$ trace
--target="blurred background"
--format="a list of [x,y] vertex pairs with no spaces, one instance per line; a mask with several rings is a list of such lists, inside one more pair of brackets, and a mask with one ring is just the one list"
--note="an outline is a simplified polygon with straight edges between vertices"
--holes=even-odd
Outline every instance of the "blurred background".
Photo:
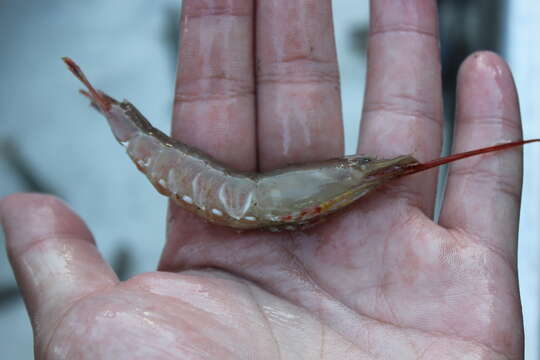
[[[166,200],[157,194],[127,158],[114,139],[105,123],[76,91],[80,86],[60,61],[60,57],[69,56],[79,61],[95,84],[114,96],[129,98],[159,128],[168,130],[170,122],[176,60],[180,2],[176,0],[105,0],[83,1],[0,0],[0,195],[21,191],[34,191],[54,194],[64,199],[90,226],[106,259],[111,263],[122,279],[138,273],[155,269],[164,241]],[[502,54],[513,69],[521,101],[525,138],[540,137],[540,48],[537,37],[540,32],[540,2],[536,0],[439,0],[441,20],[441,44],[446,110],[445,152],[450,146],[455,93],[454,89],[456,72],[464,57],[478,49],[490,49]],[[520,228],[519,259],[520,284],[525,322],[527,359],[539,359],[540,187],[540,146],[532,145],[525,148],[524,198]],[[368,26],[368,0],[333,0],[334,17],[341,73],[347,154],[355,149],[364,88]],[[33,352],[31,328],[2,245],[0,251],[0,351],[4,359],[31,359]]]

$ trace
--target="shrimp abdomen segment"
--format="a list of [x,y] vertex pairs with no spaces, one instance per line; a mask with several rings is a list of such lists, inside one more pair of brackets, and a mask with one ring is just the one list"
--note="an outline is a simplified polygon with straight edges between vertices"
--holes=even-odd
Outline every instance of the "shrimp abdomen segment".
[[175,141],[162,142],[152,135],[140,133],[129,141],[127,152],[138,167],[145,174],[160,193],[169,197],[179,205],[193,212],[199,213],[212,222],[245,229],[256,227],[256,203],[255,192],[256,184],[253,178],[244,175],[234,174],[224,171],[221,167],[177,144],[171,145]]

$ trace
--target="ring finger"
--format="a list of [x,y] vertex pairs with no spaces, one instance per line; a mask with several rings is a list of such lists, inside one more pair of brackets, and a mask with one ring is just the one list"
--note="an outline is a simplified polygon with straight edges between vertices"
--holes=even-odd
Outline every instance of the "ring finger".
[[[371,5],[367,81],[359,148],[361,153],[383,157],[390,157],[411,153],[421,161],[432,160],[440,155],[442,129],[442,108],[441,69],[439,57],[439,43],[437,27],[437,11],[436,0],[397,1],[393,0],[372,0]],[[429,216],[433,211],[436,180],[436,170],[412,179],[404,179],[402,191]]]

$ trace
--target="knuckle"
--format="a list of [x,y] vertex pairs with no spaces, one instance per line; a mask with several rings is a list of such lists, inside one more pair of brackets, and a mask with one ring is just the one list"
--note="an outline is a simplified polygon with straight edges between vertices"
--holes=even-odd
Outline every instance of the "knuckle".
[[423,29],[415,25],[409,24],[396,24],[389,26],[374,25],[368,36],[372,38],[379,36],[391,36],[403,34],[408,35],[419,37],[426,37],[438,41],[438,37],[435,32]]
[[[493,190],[498,193],[506,195],[515,202],[519,203],[521,199],[521,186],[513,180],[514,176],[510,176],[488,168],[474,165],[464,165],[460,166],[456,164],[451,171],[451,177],[462,177],[470,179],[475,185],[479,186],[483,185],[484,186],[491,184],[494,188]],[[479,158],[476,163],[482,160]]]
[[514,133],[521,134],[522,131],[521,124],[518,117],[515,118],[506,116],[493,114],[494,115],[486,114],[484,115],[476,115],[465,117],[464,122],[469,123],[474,125],[472,126],[485,126],[491,128],[499,128],[501,127],[507,130],[505,133],[516,132]]
[[206,77],[193,79],[183,79],[177,87],[175,94],[175,103],[180,102],[193,102],[200,101],[225,100],[242,97],[250,96],[254,95],[254,86],[252,82],[247,80],[239,79],[227,76],[210,76]]
[[193,0],[186,1],[183,10],[184,17],[194,18],[216,16],[232,16],[234,17],[251,16],[252,12],[252,6],[249,1],[240,1],[220,0],[207,1]]
[[442,112],[436,107],[417,97],[407,94],[397,94],[387,97],[385,101],[366,101],[363,111],[364,115],[375,115],[379,113],[396,115],[402,118],[408,118],[417,121],[432,123],[439,129],[443,126]]
[[286,59],[276,62],[260,65],[257,70],[257,84],[264,84],[279,83],[286,84],[319,84],[324,83],[339,84],[339,71],[336,63],[332,61],[325,61],[307,56],[299,56],[292,58]]

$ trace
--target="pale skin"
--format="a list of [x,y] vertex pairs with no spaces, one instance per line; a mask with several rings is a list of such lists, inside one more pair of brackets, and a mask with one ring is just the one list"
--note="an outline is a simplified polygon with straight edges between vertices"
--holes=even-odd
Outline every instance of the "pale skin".
[[[522,169],[520,148],[459,161],[450,166],[448,184],[438,225],[432,221],[437,171],[413,175],[385,186],[325,223],[305,231],[288,233],[238,232],[212,225],[173,205],[169,208],[167,242],[157,270],[120,282],[102,258],[85,223],[60,201],[45,195],[16,194],[1,200],[0,209],[9,255],[34,327],[37,358],[51,359],[521,359],[523,354],[523,330],[516,269],[516,248]],[[343,141],[336,59],[329,0],[263,0],[256,7],[248,0],[185,0],[172,135],[242,171],[269,170],[293,163],[321,160],[342,155]],[[385,158],[411,153],[422,162],[438,157],[441,148],[442,100],[435,0],[372,0],[368,76],[358,152]],[[461,67],[458,82],[458,103],[453,153],[522,138],[517,96],[508,65],[495,54],[482,52],[470,56]]]

